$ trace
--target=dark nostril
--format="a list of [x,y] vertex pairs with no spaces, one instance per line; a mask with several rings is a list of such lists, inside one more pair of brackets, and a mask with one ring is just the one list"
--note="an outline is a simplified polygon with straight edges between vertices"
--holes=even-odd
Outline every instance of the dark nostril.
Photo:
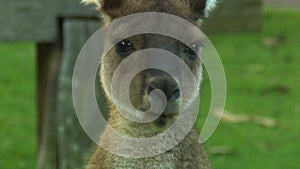
[[153,82],[149,84],[147,90],[147,94],[149,95],[152,91],[157,89],[161,90],[165,94],[167,101],[169,101],[170,102],[175,100],[179,98],[180,96],[180,88],[179,90],[178,86],[168,87],[172,85],[168,85],[170,84],[164,82],[161,84],[153,83]]
[[170,94],[168,98],[167,97],[168,101],[173,101],[179,98],[180,94],[180,90],[177,88],[175,88]]

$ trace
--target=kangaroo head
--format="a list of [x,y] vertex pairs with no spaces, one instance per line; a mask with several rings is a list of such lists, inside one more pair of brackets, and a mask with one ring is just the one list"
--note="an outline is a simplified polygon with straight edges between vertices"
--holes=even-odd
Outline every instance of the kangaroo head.
[[[128,56],[140,50],[151,48],[159,48],[173,53],[179,57],[190,69],[196,78],[199,88],[202,80],[202,66],[201,61],[197,54],[191,50],[191,46],[188,46],[179,41],[167,36],[152,34],[140,34],[124,39],[119,39],[119,41],[102,59],[100,71],[101,83],[110,101],[111,101],[111,90],[112,77],[119,64]],[[215,4],[215,0],[86,0],[85,3],[93,3],[97,4],[99,10],[102,14],[106,24],[116,19],[127,15],[144,12],[159,12],[171,14],[185,19],[197,25],[200,18],[206,17]],[[153,90],[158,89],[164,92],[167,100],[165,109],[161,116],[151,123],[157,128],[164,128],[173,122],[183,105],[181,105],[181,92],[175,79],[171,77],[168,73],[155,69],[147,69],[137,74],[131,82],[129,89],[130,100],[133,106],[137,109],[143,111],[147,110],[150,106],[149,95]],[[180,73],[181,69],[177,66],[171,64],[167,66]],[[201,42],[197,41],[192,47],[201,48]],[[191,91],[196,94],[200,91]]]

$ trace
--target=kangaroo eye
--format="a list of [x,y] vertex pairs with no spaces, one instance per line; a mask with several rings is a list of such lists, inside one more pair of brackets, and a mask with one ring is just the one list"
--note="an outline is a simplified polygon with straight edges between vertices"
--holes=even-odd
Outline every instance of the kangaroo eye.
[[183,52],[187,55],[192,59],[194,59],[198,57],[197,53],[194,51],[198,51],[202,48],[204,47],[201,45],[193,44],[189,46],[186,46]]
[[123,57],[125,57],[129,55],[134,49],[134,47],[132,43],[128,40],[125,39],[116,44],[115,49],[117,54],[118,54]]

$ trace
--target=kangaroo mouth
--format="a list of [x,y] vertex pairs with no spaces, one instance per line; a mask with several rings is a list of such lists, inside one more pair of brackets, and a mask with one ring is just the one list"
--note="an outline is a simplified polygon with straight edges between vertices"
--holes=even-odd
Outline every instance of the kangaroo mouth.
[[159,130],[164,129],[173,123],[176,119],[179,114],[180,108],[180,104],[176,102],[168,102],[164,108],[163,112],[152,122],[155,126],[155,127],[159,129]]

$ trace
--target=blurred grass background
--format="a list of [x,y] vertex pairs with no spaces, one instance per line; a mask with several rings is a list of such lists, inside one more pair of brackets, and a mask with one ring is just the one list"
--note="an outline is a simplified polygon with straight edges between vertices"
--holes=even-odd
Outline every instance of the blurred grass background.
[[[213,167],[217,169],[262,169],[294,169],[299,167],[298,162],[300,155],[300,103],[298,99],[300,95],[300,73],[299,69],[300,63],[300,55],[298,51],[300,44],[300,13],[287,10],[264,10],[263,28],[261,32],[230,34],[212,34],[208,35],[218,51],[224,66],[228,84],[226,110],[235,114],[255,115],[270,118],[276,121],[275,127],[266,127],[253,122],[233,123],[222,121],[214,134],[206,143]],[[35,97],[36,81],[34,44],[26,43],[0,43],[0,50],[0,140],[0,169],[10,169],[14,168],[27,169],[35,168],[37,140],[36,131],[36,103]],[[206,77],[202,92],[201,112],[207,112],[210,96],[209,81]],[[228,152],[216,153],[211,150],[221,146],[229,150]]]
[[[228,34],[215,34],[209,35],[219,54],[224,66],[228,85],[226,106],[225,110],[238,115],[259,116],[268,118],[276,122],[275,127],[268,127],[252,122],[254,121],[235,123],[222,121],[214,134],[206,143],[214,168],[219,169],[236,169],[240,168],[247,169],[267,169],[300,168],[298,161],[300,156],[300,104],[299,100],[300,92],[300,73],[299,69],[300,63],[300,56],[299,52],[300,42],[300,34],[299,30],[300,22],[300,13],[286,10],[264,10],[263,27],[262,32],[252,33]],[[207,112],[209,103],[210,90],[208,79],[206,79],[202,93],[202,100],[200,112]],[[217,147],[221,147],[226,151],[222,153],[215,153],[211,151]]]
[[36,86],[35,69],[34,45],[26,43],[1,43],[0,46],[0,169],[12,169],[14,168],[31,169],[35,168],[36,146],[37,142],[36,131],[36,107],[35,90]]

